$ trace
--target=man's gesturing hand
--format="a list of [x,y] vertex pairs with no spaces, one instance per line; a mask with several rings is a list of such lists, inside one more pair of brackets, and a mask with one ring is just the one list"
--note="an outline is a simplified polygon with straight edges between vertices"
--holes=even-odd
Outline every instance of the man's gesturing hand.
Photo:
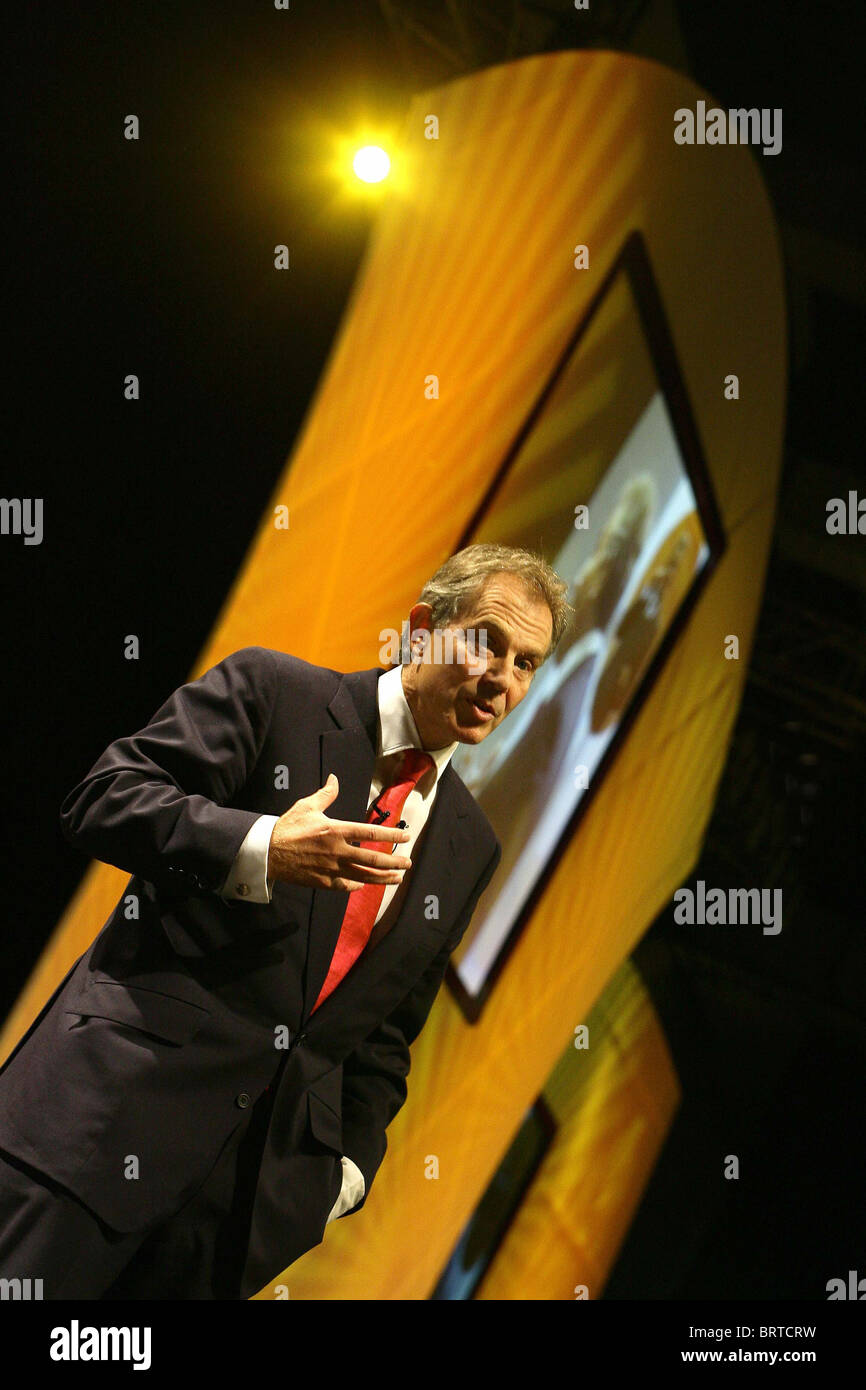
[[327,888],[350,892],[368,884],[388,885],[401,882],[406,869],[411,867],[411,859],[392,853],[359,848],[360,841],[405,842],[411,838],[408,831],[382,825],[348,822],[328,818],[324,812],[337,796],[339,789],[337,777],[330,774],[323,788],[298,801],[281,816],[273,828],[268,856],[268,878],[315,888]]

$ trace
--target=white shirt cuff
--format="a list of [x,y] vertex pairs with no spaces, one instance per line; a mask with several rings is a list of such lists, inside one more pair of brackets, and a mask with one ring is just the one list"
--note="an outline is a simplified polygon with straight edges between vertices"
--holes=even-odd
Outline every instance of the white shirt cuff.
[[268,856],[273,828],[279,818],[272,815],[261,815],[252,825],[239,849],[227,878],[221,890],[221,896],[227,899],[263,904],[271,902],[271,884],[267,877]]
[[327,1220],[326,1224],[339,1217],[351,1209],[365,1196],[365,1181],[362,1173],[355,1163],[348,1157],[342,1156],[343,1177],[341,1191]]

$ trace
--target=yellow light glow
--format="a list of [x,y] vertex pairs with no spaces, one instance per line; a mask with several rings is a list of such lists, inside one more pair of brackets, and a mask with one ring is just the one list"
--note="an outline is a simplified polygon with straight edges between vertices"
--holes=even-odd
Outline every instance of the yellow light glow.
[[353,162],[353,169],[358,178],[367,183],[378,183],[386,178],[390,170],[390,159],[385,150],[376,145],[368,145],[357,150]]

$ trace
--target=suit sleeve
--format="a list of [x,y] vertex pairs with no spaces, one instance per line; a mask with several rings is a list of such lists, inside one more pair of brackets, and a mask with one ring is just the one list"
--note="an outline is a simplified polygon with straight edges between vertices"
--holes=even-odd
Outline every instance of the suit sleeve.
[[500,860],[501,850],[497,842],[494,853],[476,885],[461,915],[441,949],[413,988],[391,1014],[344,1060],[342,1102],[344,1152],[358,1165],[364,1177],[365,1195],[351,1211],[359,1211],[367,1199],[374,1176],[384,1157],[387,1147],[386,1128],[405,1102],[407,1094],[406,1078],[410,1069],[410,1046],[422,1029],[441,985],[450,956],[460,942],[482,893],[487,886]]
[[230,807],[254,769],[276,701],[278,676],[274,656],[265,648],[249,647],[230,655],[196,680],[179,688],[157,711],[143,730],[113,742],[61,805],[60,822],[65,838],[88,855],[137,875],[154,884],[188,894],[219,892],[258,813]]

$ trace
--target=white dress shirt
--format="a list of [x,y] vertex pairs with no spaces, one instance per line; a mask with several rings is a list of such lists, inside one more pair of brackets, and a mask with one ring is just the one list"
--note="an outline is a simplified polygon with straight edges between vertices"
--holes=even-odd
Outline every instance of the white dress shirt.
[[[399,768],[402,754],[409,748],[422,749],[422,744],[402,686],[402,667],[394,667],[379,678],[377,691],[378,713],[377,756],[368,797],[368,808],[387,785],[393,782]],[[239,850],[221,891],[222,897],[264,904],[271,901],[272,882],[266,875],[271,836],[278,816],[262,814],[252,826]],[[429,751],[435,765],[425,771],[407,797],[401,818],[410,834],[410,840],[398,845],[395,851],[414,860],[414,852],[424,830],[435,798],[439,780],[459,744],[455,742],[445,747]],[[408,887],[411,869],[404,874],[402,883],[386,885],[375,923],[365,950],[372,949],[393,925]],[[340,1194],[328,1218],[329,1222],[351,1210],[365,1194],[364,1176],[350,1158],[342,1156],[343,1182]]]

